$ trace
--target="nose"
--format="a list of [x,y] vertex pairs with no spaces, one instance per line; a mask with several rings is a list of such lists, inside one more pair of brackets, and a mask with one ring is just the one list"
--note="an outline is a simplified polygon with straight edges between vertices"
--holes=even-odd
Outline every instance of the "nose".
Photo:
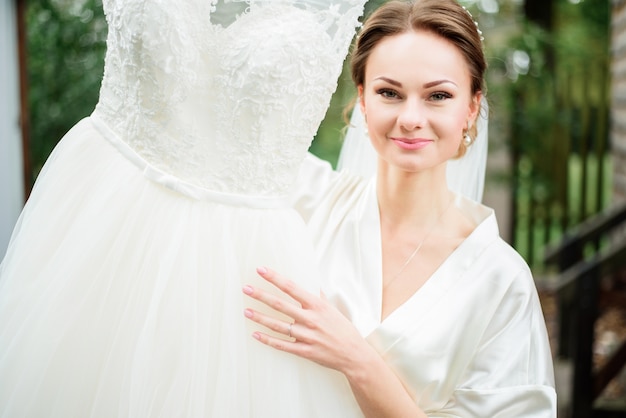
[[398,123],[401,129],[409,132],[422,127],[424,123],[425,111],[420,100],[416,99],[406,99],[401,106],[398,117]]

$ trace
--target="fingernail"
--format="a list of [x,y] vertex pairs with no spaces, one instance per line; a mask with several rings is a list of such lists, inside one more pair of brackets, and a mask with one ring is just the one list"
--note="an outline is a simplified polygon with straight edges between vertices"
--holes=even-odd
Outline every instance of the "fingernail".
[[251,286],[247,285],[246,284],[243,288],[243,292],[248,295],[251,295],[253,292],[253,288]]
[[257,267],[257,272],[260,274],[266,274],[267,272],[267,271],[266,267],[260,266],[262,267]]
[[248,318],[252,318],[253,314],[252,310],[250,309],[245,309],[244,311],[244,315]]
[[255,339],[260,340],[261,338],[259,333],[258,332],[254,332],[252,335]]

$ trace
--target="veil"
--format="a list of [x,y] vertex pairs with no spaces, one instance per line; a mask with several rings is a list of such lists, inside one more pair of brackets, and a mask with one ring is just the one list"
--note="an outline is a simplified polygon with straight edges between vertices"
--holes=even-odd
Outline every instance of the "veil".
[[[477,136],[462,158],[451,160],[447,163],[447,179],[449,188],[453,191],[478,202],[482,201],[488,150],[488,117],[489,109],[487,101],[484,97],[481,102],[481,107],[477,119]],[[351,115],[350,124],[344,139],[337,166],[337,170],[344,169],[364,177],[369,177],[375,174],[377,163],[377,156],[375,151],[367,137],[365,120],[360,110],[360,106],[356,105]]]

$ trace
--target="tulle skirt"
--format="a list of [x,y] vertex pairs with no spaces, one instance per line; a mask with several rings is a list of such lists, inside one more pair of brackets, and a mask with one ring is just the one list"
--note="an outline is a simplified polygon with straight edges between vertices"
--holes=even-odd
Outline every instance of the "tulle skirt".
[[243,308],[255,305],[241,293],[244,283],[267,287],[254,271],[257,266],[271,266],[316,293],[318,281],[311,248],[302,219],[282,202],[271,199],[224,195],[196,188],[163,173],[146,163],[93,117],[80,121],[61,141],[46,164],[16,226],[9,248],[0,267],[0,417],[81,417],[268,417],[348,417],[361,415],[345,380],[339,373],[291,355],[268,348],[251,337],[255,326],[243,317]]

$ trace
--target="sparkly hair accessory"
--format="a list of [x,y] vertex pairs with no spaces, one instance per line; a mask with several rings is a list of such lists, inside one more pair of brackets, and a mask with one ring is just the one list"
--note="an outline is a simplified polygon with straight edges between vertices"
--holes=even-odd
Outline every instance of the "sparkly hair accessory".
[[477,32],[479,35],[481,42],[484,42],[484,37],[482,31],[480,30],[477,22],[473,17],[470,11],[464,6],[461,7],[468,13],[468,14],[472,20],[476,28]]

